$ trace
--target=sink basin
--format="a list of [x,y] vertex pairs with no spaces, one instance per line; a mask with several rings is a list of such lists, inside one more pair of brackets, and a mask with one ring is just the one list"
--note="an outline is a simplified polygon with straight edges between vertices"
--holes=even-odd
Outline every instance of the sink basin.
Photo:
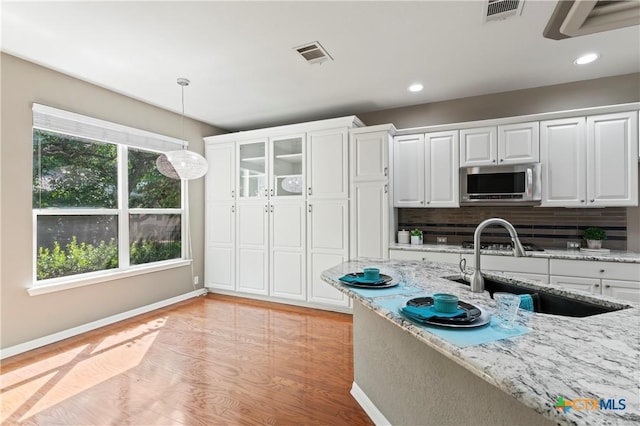
[[[534,312],[564,316],[575,317],[585,317],[619,310],[631,307],[621,304],[616,307],[604,306],[555,294],[539,289],[534,289],[510,283],[505,283],[489,279],[485,277],[484,280],[485,290],[489,292],[492,299],[495,292],[506,292],[516,294],[531,294],[534,302]],[[469,283],[460,278],[447,278],[451,281],[467,285],[469,285]]]

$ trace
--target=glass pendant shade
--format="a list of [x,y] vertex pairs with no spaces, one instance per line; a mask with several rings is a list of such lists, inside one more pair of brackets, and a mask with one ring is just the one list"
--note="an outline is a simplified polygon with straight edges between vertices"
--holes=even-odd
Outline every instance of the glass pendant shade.
[[200,178],[205,175],[208,169],[208,164],[205,158],[199,154],[185,149],[181,150],[170,151],[160,155],[156,161],[156,165],[159,171],[164,175],[170,178],[188,180]]

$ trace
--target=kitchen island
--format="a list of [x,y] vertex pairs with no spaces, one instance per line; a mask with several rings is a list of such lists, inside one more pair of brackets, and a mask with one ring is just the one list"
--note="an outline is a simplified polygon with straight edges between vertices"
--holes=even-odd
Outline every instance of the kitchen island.
[[[321,278],[352,298],[354,305],[354,381],[352,393],[376,423],[428,425],[433,424],[506,425],[549,424],[580,425],[638,424],[640,420],[640,305],[609,298],[573,292],[498,273],[486,273],[486,277],[516,283],[533,289],[544,289],[605,306],[626,308],[613,312],[581,318],[540,314],[524,315],[520,318],[531,332],[519,336],[472,346],[461,347],[435,334],[432,327],[417,324],[403,317],[393,305],[411,298],[442,292],[456,294],[461,300],[494,311],[495,305],[487,293],[472,293],[468,287],[445,279],[458,275],[456,267],[443,263],[370,259],[357,259],[324,271]],[[365,266],[377,267],[384,273],[398,279],[401,270],[415,270],[415,280],[408,286],[401,282],[396,295],[382,290],[357,291],[340,283],[337,279],[348,272],[362,271]],[[574,403],[573,408],[557,409],[559,398]],[[590,402],[604,400],[602,409]]]

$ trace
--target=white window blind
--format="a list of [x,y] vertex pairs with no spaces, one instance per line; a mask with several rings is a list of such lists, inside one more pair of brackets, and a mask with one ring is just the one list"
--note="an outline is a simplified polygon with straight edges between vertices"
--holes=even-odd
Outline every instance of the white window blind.
[[106,121],[34,103],[33,108],[33,127],[38,129],[54,131],[63,134],[105,142],[114,143],[136,148],[164,152],[180,149],[188,145],[186,141]]

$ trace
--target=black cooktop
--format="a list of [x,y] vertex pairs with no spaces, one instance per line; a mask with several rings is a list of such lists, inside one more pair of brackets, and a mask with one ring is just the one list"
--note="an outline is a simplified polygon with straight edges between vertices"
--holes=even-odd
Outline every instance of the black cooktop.
[[[512,250],[513,246],[511,242],[495,242],[488,241],[484,242],[481,242],[481,249],[490,250]],[[536,245],[532,243],[522,243],[523,248],[527,251],[543,251],[545,250]],[[462,248],[466,248],[473,249],[474,245],[473,241],[464,241],[462,244]]]

